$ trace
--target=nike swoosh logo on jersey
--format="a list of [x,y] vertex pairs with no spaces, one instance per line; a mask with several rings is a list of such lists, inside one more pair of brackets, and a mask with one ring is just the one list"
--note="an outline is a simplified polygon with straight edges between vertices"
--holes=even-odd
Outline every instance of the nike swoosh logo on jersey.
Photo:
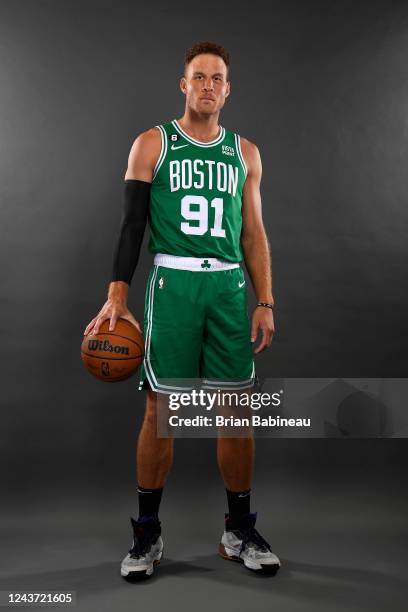
[[243,494],[239,494],[238,497],[240,498],[244,498],[250,495],[249,491],[248,493]]
[[185,147],[189,146],[189,144],[185,144],[176,146],[176,145],[173,144],[171,147],[171,150],[175,150]]
[[238,282],[239,289],[240,288],[242,288],[245,284],[245,280],[241,283],[242,282]]

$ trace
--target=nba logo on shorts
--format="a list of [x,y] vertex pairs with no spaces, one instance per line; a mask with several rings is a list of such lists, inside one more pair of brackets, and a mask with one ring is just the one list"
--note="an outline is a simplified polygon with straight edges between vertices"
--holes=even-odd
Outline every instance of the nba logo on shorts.
[[159,288],[162,289],[164,285],[164,279],[162,276],[159,280]]

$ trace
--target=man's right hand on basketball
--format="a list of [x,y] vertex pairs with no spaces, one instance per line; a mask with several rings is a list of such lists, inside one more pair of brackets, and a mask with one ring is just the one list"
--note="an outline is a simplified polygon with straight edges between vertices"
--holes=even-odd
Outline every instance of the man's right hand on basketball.
[[122,307],[118,304],[108,299],[96,317],[90,321],[85,330],[84,335],[90,334],[95,335],[98,333],[101,325],[105,320],[110,319],[109,331],[114,331],[118,319],[122,318],[127,320],[131,323],[142,333],[142,331],[139,323],[132,314],[127,307]]
[[142,333],[140,325],[128,308],[127,305],[128,284],[119,281],[117,282],[112,282],[109,287],[108,298],[100,311],[96,317],[90,321],[84,331],[84,335],[91,333],[95,336],[98,332],[101,325],[105,320],[110,319],[109,331],[113,331],[119,318],[123,318],[131,323]]

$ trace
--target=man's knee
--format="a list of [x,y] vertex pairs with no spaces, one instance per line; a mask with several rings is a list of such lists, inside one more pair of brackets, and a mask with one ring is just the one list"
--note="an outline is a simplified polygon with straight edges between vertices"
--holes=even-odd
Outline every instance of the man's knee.
[[152,390],[148,390],[146,396],[144,419],[145,422],[155,423],[157,418],[157,393],[153,392]]
[[155,392],[150,389],[147,393],[144,420],[149,424],[156,425],[158,418],[161,420],[166,417],[168,409],[168,396],[164,394]]

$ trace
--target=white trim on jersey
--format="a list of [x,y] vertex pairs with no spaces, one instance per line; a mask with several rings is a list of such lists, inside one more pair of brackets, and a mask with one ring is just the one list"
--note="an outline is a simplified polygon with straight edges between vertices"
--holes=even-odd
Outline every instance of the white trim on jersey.
[[255,385],[255,364],[253,359],[252,364],[252,369],[251,374],[249,379],[242,380],[238,381],[223,381],[219,380],[203,379],[202,383],[202,389],[237,390],[244,389]]
[[231,386],[221,381],[214,380],[207,383],[203,383],[200,388],[204,389],[222,391],[236,391],[245,389],[253,387],[255,384],[255,379],[248,379],[248,382],[243,381],[243,383],[239,386]]
[[160,125],[155,126],[159,129],[161,137],[161,149],[159,157],[154,168],[152,180],[155,178],[165,158],[167,151],[167,136],[166,132],[162,126]]
[[241,163],[244,173],[246,179],[247,176],[247,167],[242,153],[241,146],[240,137],[237,133],[234,134],[238,157]]
[[213,140],[206,143],[197,140],[187,134],[181,127],[176,120],[172,120],[172,124],[179,133],[182,136],[190,143],[198,146],[206,148],[207,147],[211,147],[221,143],[225,136],[225,129],[220,125],[220,131],[218,136]]

